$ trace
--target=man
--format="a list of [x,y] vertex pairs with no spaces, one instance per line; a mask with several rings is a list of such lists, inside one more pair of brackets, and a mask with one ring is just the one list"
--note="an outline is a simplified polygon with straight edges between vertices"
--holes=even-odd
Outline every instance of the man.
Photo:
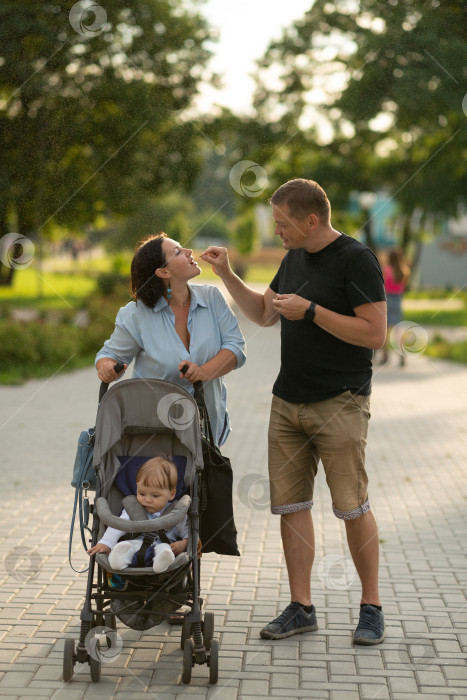
[[310,580],[315,548],[311,513],[314,478],[321,458],[332,497],[334,514],[345,521],[348,545],[362,585],[360,617],[353,639],[357,644],[378,644],[384,639],[384,620],[378,590],[378,531],[368,500],[365,454],[372,372],[372,350],[383,346],[386,333],[386,306],[383,277],[377,259],[367,247],[333,228],[330,219],[330,203],[324,191],[314,180],[294,179],[279,187],[270,199],[276,234],[281,237],[286,254],[268,290],[263,295],[247,287],[231,270],[226,248],[210,247],[200,256],[213,266],[236,302],[249,319],[265,327],[281,321],[281,368],[274,385],[269,428],[269,471],[272,513],[281,514],[281,533],[291,592],[291,602],[281,615],[263,628],[260,633],[263,638],[278,639],[317,629],[316,611],[311,599]]

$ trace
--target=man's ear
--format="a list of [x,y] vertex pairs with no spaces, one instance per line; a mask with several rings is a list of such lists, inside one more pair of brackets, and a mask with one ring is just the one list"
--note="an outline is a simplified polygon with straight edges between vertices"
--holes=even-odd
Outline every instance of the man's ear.
[[308,221],[310,228],[316,228],[316,227],[319,223],[319,217],[314,213],[310,213],[308,216]]

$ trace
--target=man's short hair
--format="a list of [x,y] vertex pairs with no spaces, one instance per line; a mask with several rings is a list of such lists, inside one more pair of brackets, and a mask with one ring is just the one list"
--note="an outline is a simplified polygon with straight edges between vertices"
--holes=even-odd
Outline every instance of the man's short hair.
[[329,223],[331,210],[330,203],[326,194],[322,187],[315,181],[302,178],[290,180],[279,187],[273,194],[270,199],[270,203],[277,206],[287,205],[291,216],[298,219],[303,219],[311,213],[315,214],[322,220]]

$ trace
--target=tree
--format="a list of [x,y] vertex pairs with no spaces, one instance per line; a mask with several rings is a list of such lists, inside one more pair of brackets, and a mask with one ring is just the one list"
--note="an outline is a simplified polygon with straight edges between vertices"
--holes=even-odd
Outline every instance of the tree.
[[27,237],[49,232],[55,223],[77,231],[104,213],[108,217],[125,216],[136,210],[149,195],[160,194],[174,186],[185,188],[191,187],[198,168],[197,129],[183,114],[197,92],[201,79],[211,78],[205,66],[210,54],[204,45],[211,35],[206,22],[196,11],[195,4],[176,0],[108,0],[101,6],[86,0],[60,5],[35,3],[30,0],[5,1],[0,7],[0,134],[3,164],[0,180],[0,234],[12,229]]
[[188,196],[180,191],[172,191],[159,197],[148,198],[133,214],[128,216],[121,225],[113,228],[102,238],[110,249],[117,251],[123,249],[133,249],[137,243],[147,236],[164,232],[169,236],[179,241],[182,245],[189,242],[193,232],[190,226],[190,221],[193,217],[194,211],[193,203]]
[[[466,151],[467,147],[464,62],[466,34],[465,7],[453,0],[429,0],[423,3],[413,0],[316,0],[311,9],[288,29],[280,40],[271,44],[259,66],[255,104],[259,121],[274,117],[289,156],[282,159],[282,169],[290,178],[309,171],[329,191],[338,190],[341,201],[352,190],[386,189],[406,214],[405,244],[410,234],[408,223],[415,209],[428,213],[453,214],[467,187]],[[300,125],[305,140],[289,139],[294,125]],[[271,73],[276,80],[272,88]]]

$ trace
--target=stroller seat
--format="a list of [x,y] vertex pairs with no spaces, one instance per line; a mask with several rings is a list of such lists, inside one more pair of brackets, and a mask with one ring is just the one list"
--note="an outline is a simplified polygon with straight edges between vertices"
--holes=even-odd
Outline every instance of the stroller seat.
[[[101,522],[105,525],[131,533],[143,533],[147,532],[154,533],[161,530],[167,530],[174,526],[187,513],[191,503],[191,499],[188,495],[184,495],[167,515],[163,515],[154,520],[126,520],[112,514],[106,498],[100,496],[96,501],[96,510]],[[145,575],[149,574],[155,577],[162,576],[188,563],[191,556],[189,539],[188,546],[188,551],[178,554],[175,559],[166,570],[157,574],[153,572],[152,567],[128,567],[122,570],[112,569],[109,563],[107,554],[97,553],[96,558],[100,565],[109,572],[124,576]],[[130,513],[138,503],[132,494],[122,499],[122,506]]]
[[[186,457],[180,455],[170,456],[177,469],[178,477],[174,505],[170,512],[154,520],[150,520],[145,517],[144,510],[136,500],[136,475],[140,467],[152,457],[136,455],[134,456],[118,456],[117,458],[121,466],[115,478],[109,494],[109,501],[104,497],[97,498],[95,505],[101,523],[100,534],[108,526],[130,533],[155,533],[159,530],[169,530],[186,515],[191,503],[191,498],[187,495],[184,480],[186,465]],[[101,553],[96,554],[96,560],[106,571],[120,575],[129,576],[150,576],[163,578],[175,569],[188,564],[192,553],[189,539],[187,552],[180,553],[165,571],[155,574],[151,567],[128,567],[122,570],[113,569],[110,565],[107,554]],[[124,509],[130,514],[131,520],[122,519],[117,516]]]

